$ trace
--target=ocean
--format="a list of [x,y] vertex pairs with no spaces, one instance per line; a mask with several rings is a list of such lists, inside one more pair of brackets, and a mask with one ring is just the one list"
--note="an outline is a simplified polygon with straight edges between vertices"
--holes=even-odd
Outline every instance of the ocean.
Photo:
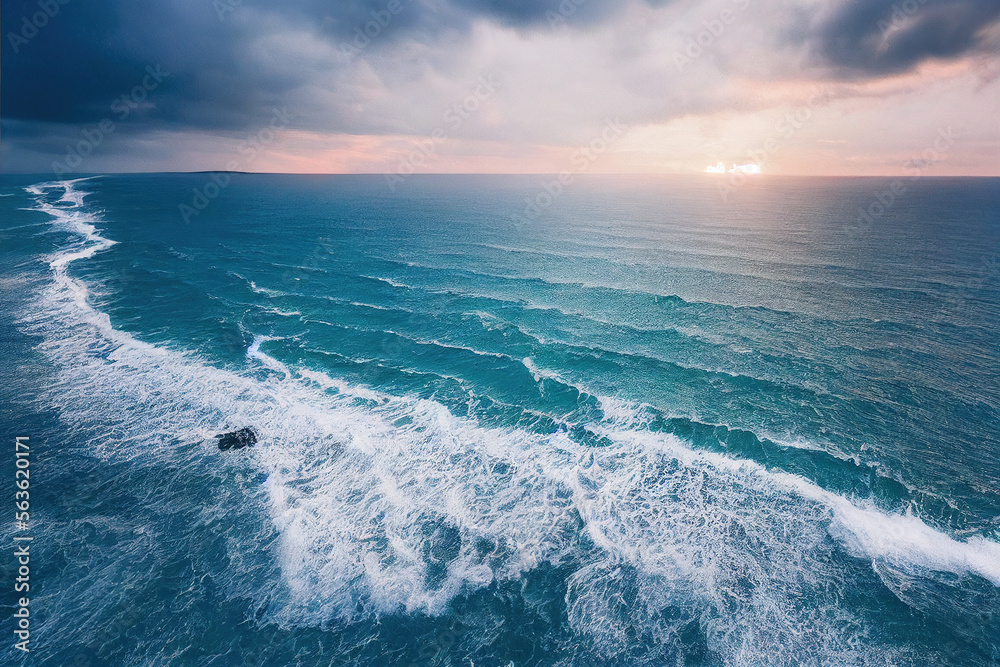
[[[14,505],[15,436],[30,437],[30,523],[4,522],[3,665],[590,666],[999,665],[1000,640],[1000,179],[756,178],[725,188],[726,176],[582,176],[562,188],[542,176],[413,176],[390,188],[383,177],[152,173],[47,181],[42,175],[0,178],[0,419],[6,436],[9,504]],[[30,654],[15,649],[14,537],[31,534]],[[248,427],[256,431],[256,446],[221,451],[214,436]]]

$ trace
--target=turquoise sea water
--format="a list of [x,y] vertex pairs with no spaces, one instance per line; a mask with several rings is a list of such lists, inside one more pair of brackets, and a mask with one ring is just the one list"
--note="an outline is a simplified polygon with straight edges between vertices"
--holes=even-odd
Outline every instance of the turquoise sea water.
[[[876,207],[890,179],[758,179],[723,198],[712,178],[589,177],[570,186],[530,220],[522,215],[548,179],[537,177],[413,177],[391,193],[382,177],[237,176],[187,222],[180,211],[212,177],[193,175],[102,176],[64,183],[11,175],[0,180],[1,416],[7,436],[30,435],[32,444],[32,653],[28,659],[4,644],[4,665],[992,665],[1000,657],[1000,179],[920,179],[887,207]],[[261,439],[253,449],[220,452],[212,436],[246,426]],[[15,564],[6,557],[0,573],[12,582]]]

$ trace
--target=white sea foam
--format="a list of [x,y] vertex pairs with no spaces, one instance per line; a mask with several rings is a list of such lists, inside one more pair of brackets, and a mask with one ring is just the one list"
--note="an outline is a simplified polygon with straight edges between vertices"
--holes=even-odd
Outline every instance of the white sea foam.
[[575,389],[579,394],[584,395],[593,396],[594,394],[581,384],[572,381],[566,378],[554,371],[538,367],[530,357],[526,357],[521,360],[522,365],[530,372],[536,383],[540,383],[544,380],[548,380]]
[[[562,432],[544,436],[519,430],[493,428],[452,414],[440,403],[357,388],[315,370],[292,369],[259,351],[266,338],[256,337],[247,355],[281,369],[285,377],[260,380],[211,367],[191,355],[149,345],[111,327],[109,318],[88,304],[84,285],[66,275],[66,266],[111,246],[86,218],[67,223],[68,212],[52,210],[56,225],[76,225],[83,241],[50,259],[54,281],[22,324],[46,339],[41,348],[60,368],[59,386],[49,396],[69,426],[99,422],[115,435],[94,440],[96,455],[130,459],[161,451],[170,438],[194,441],[224,429],[254,424],[261,443],[245,454],[266,476],[267,510],[280,535],[274,551],[282,578],[268,589],[240,592],[255,597],[273,623],[311,625],[399,611],[442,613],[455,596],[498,582],[514,581],[545,562],[572,568],[564,594],[570,626],[614,658],[640,632],[662,644],[678,643],[687,624],[698,624],[709,647],[728,664],[801,664],[802,655],[848,665],[893,658],[865,635],[865,620],[841,595],[860,575],[838,553],[900,568],[916,576],[935,571],[979,577],[1000,587],[1000,544],[980,538],[957,541],[912,516],[891,515],[827,491],[799,477],[768,471],[756,463],[692,450],[678,438],[635,428],[630,405],[602,396],[606,421],[590,427],[613,443],[600,449],[583,446]],[[524,365],[539,380],[553,376],[525,358]]]
[[389,285],[393,287],[407,289],[413,289],[412,286],[405,283],[388,278],[384,277],[376,276],[372,276],[362,275],[361,277],[382,282]]
[[301,311],[296,310],[288,311],[284,311],[280,309],[271,307],[262,307],[261,309],[266,312],[278,315],[284,317],[297,317],[302,315]]
[[360,398],[371,401],[381,402],[385,402],[389,400],[388,396],[379,392],[373,391],[361,386],[351,385],[339,379],[331,377],[325,373],[318,371],[307,369],[300,369],[297,376],[313,382],[320,387],[324,389],[334,389],[339,393],[347,396]]
[[449,349],[465,351],[479,356],[497,358],[499,359],[512,360],[511,356],[501,353],[489,352],[458,344],[447,343],[434,339],[425,339],[404,334],[387,328],[385,332],[420,345],[433,346]]
[[247,357],[256,359],[262,362],[266,367],[284,374],[286,378],[291,376],[291,373],[285,364],[260,351],[260,347],[262,343],[273,340],[279,340],[281,339],[269,336],[257,335],[247,350]]
[[263,288],[256,285],[254,281],[250,280],[249,284],[252,290],[256,293],[268,296],[273,297],[287,296],[287,293],[279,290],[275,290],[267,288]]
[[285,296],[289,296],[289,293],[278,290],[260,287],[253,280],[249,279],[237,272],[230,272],[230,274],[244,281],[250,288],[255,293],[273,298]]

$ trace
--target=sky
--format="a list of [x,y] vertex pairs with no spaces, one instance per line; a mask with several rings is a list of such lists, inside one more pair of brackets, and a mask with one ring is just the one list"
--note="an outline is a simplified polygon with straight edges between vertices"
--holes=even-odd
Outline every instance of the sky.
[[757,164],[765,174],[820,175],[1000,175],[1000,0],[243,0],[4,0],[0,7],[0,171],[11,173],[79,173],[222,170],[328,173],[694,173],[713,165]]

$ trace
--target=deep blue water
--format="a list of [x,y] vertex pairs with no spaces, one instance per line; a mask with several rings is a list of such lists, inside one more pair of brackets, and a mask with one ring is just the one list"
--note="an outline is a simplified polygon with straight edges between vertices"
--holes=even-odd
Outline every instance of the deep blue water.
[[[0,663],[49,665],[996,665],[1000,655],[1000,179],[920,179],[870,222],[858,218],[890,180],[761,178],[722,198],[712,178],[590,177],[572,185],[533,220],[515,219],[545,183],[542,177],[415,177],[391,193],[382,177],[237,176],[188,223],[178,209],[211,179],[208,174],[107,176],[57,184],[20,176],[0,179],[0,410],[6,441],[27,433],[32,441],[32,652],[28,660],[4,643]],[[220,452],[212,436],[246,426],[261,439],[252,449]],[[16,598],[4,582],[4,628]],[[15,563],[5,557],[0,574],[13,581]]]

